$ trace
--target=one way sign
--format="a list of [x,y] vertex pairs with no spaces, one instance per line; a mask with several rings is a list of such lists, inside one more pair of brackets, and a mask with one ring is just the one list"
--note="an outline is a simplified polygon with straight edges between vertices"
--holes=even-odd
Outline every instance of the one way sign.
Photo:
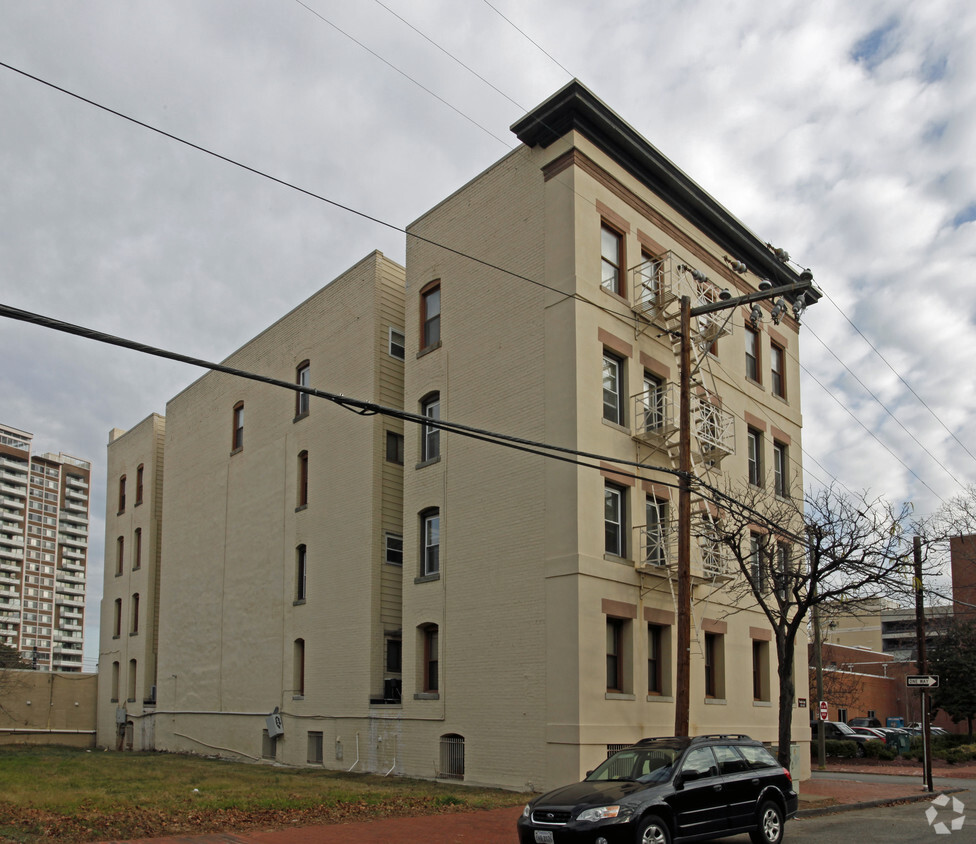
[[934,688],[939,687],[939,675],[907,675],[906,680],[908,687]]

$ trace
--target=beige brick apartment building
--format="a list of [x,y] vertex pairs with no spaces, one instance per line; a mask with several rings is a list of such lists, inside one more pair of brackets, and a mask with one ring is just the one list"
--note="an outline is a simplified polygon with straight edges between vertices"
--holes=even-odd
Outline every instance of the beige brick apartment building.
[[[162,419],[154,416],[128,433],[113,432],[109,450],[110,480],[153,466],[152,496],[163,496],[161,547],[149,540],[139,582],[129,557],[134,527],[109,493],[106,548],[119,548],[123,561],[107,560],[99,687],[99,742],[110,745],[128,732],[133,746],[206,753],[536,789],[572,780],[604,758],[610,746],[674,731],[675,609],[671,536],[676,437],[675,296],[686,293],[697,300],[797,280],[786,264],[586,89],[574,81],[512,127],[523,144],[409,226],[406,271],[375,252],[232,355],[228,365],[417,414],[602,456],[569,463],[382,415],[358,415],[329,402],[219,373],[207,374],[168,403],[162,448]],[[697,469],[718,486],[750,480],[784,497],[802,490],[797,323],[788,318],[773,327],[768,307],[757,331],[736,311],[729,325],[703,320],[696,328],[695,456]],[[749,607],[730,605],[731,572],[711,546],[693,550],[695,632],[692,641],[691,731],[744,731],[769,742],[776,739],[776,676],[769,624]],[[797,696],[807,697],[805,649],[797,649]],[[809,710],[795,710],[795,735],[805,737]],[[621,475],[618,460],[642,462]]]

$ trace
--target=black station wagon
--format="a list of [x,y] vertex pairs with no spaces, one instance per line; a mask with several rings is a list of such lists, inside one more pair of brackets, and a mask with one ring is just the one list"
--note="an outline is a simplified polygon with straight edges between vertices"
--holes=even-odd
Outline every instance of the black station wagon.
[[529,802],[517,824],[520,844],[565,844],[572,842],[595,844],[668,844],[713,839],[748,832],[755,844],[779,844],[783,839],[785,822],[797,813],[798,799],[789,773],[761,743],[743,735],[712,735],[693,737],[648,738],[613,754],[581,782],[557,789]]

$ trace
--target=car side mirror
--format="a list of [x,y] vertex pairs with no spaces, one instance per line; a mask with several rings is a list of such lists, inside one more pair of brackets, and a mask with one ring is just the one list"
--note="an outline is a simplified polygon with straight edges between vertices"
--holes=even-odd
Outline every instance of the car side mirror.
[[685,783],[685,775],[682,773],[678,773],[675,777],[673,783],[675,790],[682,790]]
[[591,776],[593,772],[593,770],[588,770],[590,771],[586,771],[585,776],[587,778]]

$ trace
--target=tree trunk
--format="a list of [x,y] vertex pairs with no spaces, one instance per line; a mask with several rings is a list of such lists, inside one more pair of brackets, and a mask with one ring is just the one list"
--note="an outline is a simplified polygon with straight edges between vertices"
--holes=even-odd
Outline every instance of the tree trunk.
[[792,714],[795,697],[794,662],[795,641],[783,632],[777,631],[776,641],[777,651],[777,670],[779,681],[778,714],[778,761],[786,769],[790,770],[792,733]]

